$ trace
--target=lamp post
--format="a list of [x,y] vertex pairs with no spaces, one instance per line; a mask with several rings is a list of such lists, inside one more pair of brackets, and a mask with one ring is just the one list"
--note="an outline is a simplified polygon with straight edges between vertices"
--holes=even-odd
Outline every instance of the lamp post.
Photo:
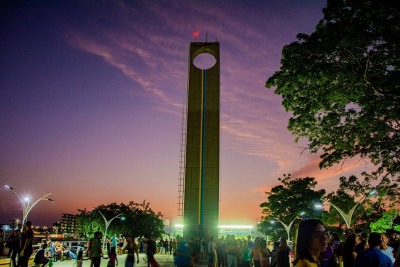
[[[287,242],[288,241],[289,243],[290,239],[290,229],[292,226],[294,222],[298,217],[298,216],[297,214],[296,216],[289,224],[289,225],[286,224],[277,218],[273,218],[282,224],[285,229],[288,236]],[[306,213],[303,211],[298,215],[303,216]],[[274,223],[273,221],[272,223]]]
[[[363,202],[366,198],[376,193],[376,192],[375,188],[368,193],[368,194],[364,196],[352,207],[348,213],[344,212],[344,211],[334,204],[328,201],[326,201],[324,202],[330,205],[337,210],[345,222],[347,228],[351,228],[351,223],[353,215],[355,211],[359,204]],[[325,204],[318,204],[320,205],[315,205],[316,208],[323,208],[321,207]]]
[[113,220],[117,218],[121,218],[122,214],[119,214],[115,216],[109,220],[107,220],[103,214],[102,214],[100,210],[97,211],[100,213],[104,220],[105,224],[105,230],[103,240],[103,251],[105,248],[105,243],[107,231],[109,226]]
[[[289,225],[286,224],[280,220],[276,218],[273,218],[282,224],[282,225],[285,229],[287,233],[288,239],[289,242],[290,240],[290,229],[293,223],[297,218],[296,216],[296,218],[292,220],[289,224]],[[273,221],[272,223],[274,223]]]
[[27,220],[29,214],[32,209],[39,201],[43,200],[54,201],[52,198],[46,198],[52,194],[53,193],[49,193],[44,195],[40,197],[36,200],[34,202],[30,202],[29,199],[30,198],[22,199],[16,190],[12,187],[6,184],[4,184],[5,187],[12,190],[17,196],[18,197],[21,204],[23,213],[22,220],[22,224],[24,224]]

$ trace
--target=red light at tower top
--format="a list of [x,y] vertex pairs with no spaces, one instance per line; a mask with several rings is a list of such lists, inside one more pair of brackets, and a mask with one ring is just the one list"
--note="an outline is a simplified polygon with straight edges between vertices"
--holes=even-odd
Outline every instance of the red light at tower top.
[[195,31],[197,32],[193,32],[193,34],[195,41],[196,41],[199,36],[199,31]]

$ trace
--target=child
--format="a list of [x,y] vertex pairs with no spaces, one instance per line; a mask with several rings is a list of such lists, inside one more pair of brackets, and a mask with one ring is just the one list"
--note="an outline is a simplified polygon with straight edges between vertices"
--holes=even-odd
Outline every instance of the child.
[[118,261],[115,247],[111,247],[110,252],[108,255],[109,259],[107,266],[108,267],[113,267],[118,266]]

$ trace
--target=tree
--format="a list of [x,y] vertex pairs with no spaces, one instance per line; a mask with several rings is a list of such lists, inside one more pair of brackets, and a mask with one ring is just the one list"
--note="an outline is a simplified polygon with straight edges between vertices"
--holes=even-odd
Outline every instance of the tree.
[[[349,214],[350,210],[354,208],[354,213],[351,219],[351,225],[357,228],[369,229],[369,221],[378,220],[386,209],[392,208],[399,203],[398,194],[399,190],[397,184],[390,181],[387,177],[382,179],[380,183],[374,186],[370,183],[372,179],[370,175],[363,173],[363,179],[353,175],[348,177],[343,176],[339,178],[340,184],[337,190],[328,194],[324,197],[324,201],[331,203],[344,212],[344,213]],[[328,225],[336,226],[340,229],[344,224],[344,220],[337,210],[331,205],[329,212],[322,214],[322,220]]]
[[105,225],[104,220],[98,211],[100,211],[108,220],[122,213],[124,220],[114,219],[107,230],[107,235],[112,236],[115,234],[119,235],[120,234],[131,235],[134,237],[160,237],[164,232],[163,227],[164,227],[161,213],[156,213],[151,209],[150,204],[144,200],[142,203],[138,203],[131,201],[127,204],[122,203],[120,204],[113,203],[106,205],[101,205],[89,212],[85,210],[77,210],[80,212],[77,216],[77,224],[81,236],[89,237],[96,231],[105,232]]
[[147,238],[152,237],[156,238],[161,237],[164,232],[164,226],[161,213],[155,213],[150,207],[150,203],[145,201],[141,203],[136,203],[131,201],[127,204],[131,212],[129,222],[126,224],[124,224],[124,231],[130,234],[135,237],[145,237]]
[[[354,213],[351,220],[351,225],[357,225],[357,228],[367,228],[366,223],[368,219],[366,215],[366,210],[369,209],[369,216],[372,216],[373,212],[372,206],[373,208],[371,197],[375,197],[378,195],[378,191],[371,185],[370,180],[366,177],[363,181],[352,174],[349,178],[343,176],[339,178],[340,184],[337,190],[326,195],[324,199],[327,202],[331,203],[344,212],[344,213],[349,214],[350,210],[354,208]],[[327,225],[335,226],[340,229],[346,226],[344,220],[336,208],[331,205],[329,211],[323,214],[322,219]]]
[[78,209],[78,213],[79,212],[76,216],[76,222],[78,233],[80,239],[88,240],[96,231],[100,231],[101,225],[101,224],[104,225],[104,222],[100,221],[101,218],[98,218],[97,214],[93,214],[95,213],[89,211],[89,212],[85,209]]
[[327,0],[327,6],[323,9],[324,17],[317,25],[313,34],[297,34],[297,41],[285,46],[282,52],[281,68],[266,81],[266,88],[276,87],[275,93],[282,96],[285,109],[293,114],[288,123],[288,129],[297,136],[295,141],[304,138],[308,140],[307,148],[313,153],[319,153],[322,148],[320,167],[325,168],[350,158],[357,157],[369,159],[376,167],[375,173],[393,176],[399,179],[400,165],[400,25],[400,6],[396,1],[388,0]]
[[391,210],[383,212],[382,217],[378,220],[370,223],[370,226],[371,232],[385,233],[389,230],[391,230],[400,231],[400,226],[399,224],[395,224],[394,221],[398,216],[398,211],[396,210]]
[[[279,235],[286,238],[287,236],[285,229],[281,223],[274,223],[272,228],[270,222],[279,220],[288,226],[291,222],[300,217],[300,214],[307,214],[313,217],[317,216],[314,206],[316,200],[320,200],[325,193],[325,190],[313,190],[317,184],[315,178],[308,177],[292,179],[291,175],[285,175],[284,173],[283,178],[278,178],[278,181],[282,183],[282,184],[272,188],[270,192],[265,192],[267,197],[267,201],[260,204],[260,206],[263,210],[262,222],[258,226],[260,232],[269,235]],[[278,234],[277,232],[279,228],[280,232]]]

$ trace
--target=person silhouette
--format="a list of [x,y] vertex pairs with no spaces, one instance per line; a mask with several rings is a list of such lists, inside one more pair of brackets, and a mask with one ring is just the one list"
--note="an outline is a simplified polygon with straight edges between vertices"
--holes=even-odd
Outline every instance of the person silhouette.
[[32,241],[33,243],[34,234],[32,228],[32,224],[30,220],[25,223],[25,227],[23,232],[21,236],[20,249],[19,251],[18,266],[23,267],[27,267],[29,259],[33,252]]

